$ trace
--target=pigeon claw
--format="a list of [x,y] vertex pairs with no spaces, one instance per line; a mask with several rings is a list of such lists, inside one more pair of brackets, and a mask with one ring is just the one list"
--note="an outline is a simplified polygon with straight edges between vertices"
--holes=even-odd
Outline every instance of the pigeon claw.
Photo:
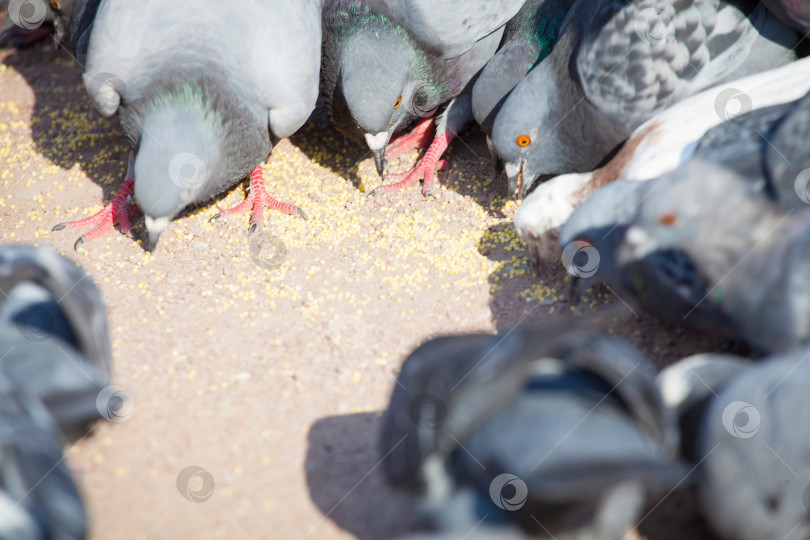
[[409,151],[416,149],[421,149],[427,147],[433,139],[435,131],[435,126],[434,119],[432,116],[421,119],[409,134],[398,137],[391,142],[386,152],[386,157],[391,158],[395,158]]
[[306,214],[300,209],[294,205],[280,202],[268,194],[264,185],[263,179],[262,166],[258,166],[252,171],[248,194],[243,202],[235,207],[222,211],[210,219],[210,221],[243,213],[251,209],[252,213],[248,234],[253,234],[263,222],[263,216],[265,207],[280,211],[287,214],[299,216],[307,220]]
[[384,193],[401,190],[410,186],[422,180],[422,193],[424,197],[433,196],[433,187],[437,171],[446,168],[450,164],[446,161],[439,159],[447,148],[452,138],[448,133],[442,133],[436,137],[420,162],[410,172],[387,175],[384,179],[403,179],[392,184],[380,185],[368,195],[375,196]]
[[131,201],[134,190],[134,182],[133,178],[127,178],[124,183],[110,203],[97,213],[85,219],[57,224],[51,230],[56,231],[88,227],[93,227],[90,231],[80,236],[74,244],[74,250],[78,251],[83,244],[102,236],[111,230],[115,224],[119,225],[122,232],[131,237],[131,228],[130,211],[135,212],[141,210]]

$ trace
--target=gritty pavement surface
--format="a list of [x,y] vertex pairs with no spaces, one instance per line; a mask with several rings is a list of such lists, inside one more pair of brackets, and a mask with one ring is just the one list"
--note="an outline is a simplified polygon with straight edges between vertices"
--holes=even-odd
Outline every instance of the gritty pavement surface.
[[[377,445],[379,423],[402,360],[416,345],[445,333],[506,331],[514,324],[589,313],[608,303],[619,307],[608,330],[629,338],[659,366],[695,352],[721,349],[723,343],[674,329],[642,315],[638,319],[606,289],[599,289],[575,307],[567,300],[569,284],[561,264],[535,275],[510,220],[518,204],[504,201],[505,185],[494,175],[483,138],[475,129],[464,133],[450,148],[451,169],[440,173],[436,199],[424,199],[418,188],[374,199],[365,194],[380,183],[368,152],[337,134],[319,110],[302,132],[280,144],[263,168],[269,194],[302,207],[310,220],[270,212],[253,243],[247,236],[248,216],[208,223],[210,216],[243,200],[245,183],[170,223],[155,254],[145,252],[142,220],[135,225],[135,240],[117,230],[74,253],[72,245],[81,231],[50,232],[54,224],[88,216],[108,202],[124,180],[128,147],[114,119],[104,119],[92,107],[81,84],[80,70],[69,56],[47,43],[19,52],[0,51],[0,242],[49,245],[76,261],[93,276],[107,303],[113,345],[115,383],[135,398],[130,417],[102,424],[68,451],[68,461],[88,505],[94,539],[275,538],[386,538],[410,531],[415,521],[411,502],[385,486]],[[672,496],[647,516],[634,538],[710,538],[691,494]],[[392,164],[397,171],[409,168],[417,154]]]

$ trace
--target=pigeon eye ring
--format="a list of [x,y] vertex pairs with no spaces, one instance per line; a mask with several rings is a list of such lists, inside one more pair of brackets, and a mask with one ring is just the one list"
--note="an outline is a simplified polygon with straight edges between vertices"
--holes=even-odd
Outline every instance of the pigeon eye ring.
[[527,135],[522,135],[516,138],[516,144],[521,147],[526,147],[530,145],[532,141],[531,137]]

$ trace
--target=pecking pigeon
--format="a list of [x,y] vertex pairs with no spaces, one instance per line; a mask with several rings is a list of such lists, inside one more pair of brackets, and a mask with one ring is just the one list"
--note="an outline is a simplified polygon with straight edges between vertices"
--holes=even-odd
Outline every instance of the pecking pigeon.
[[[759,352],[783,351],[810,339],[810,290],[806,278],[810,265],[810,208],[795,210],[781,206],[767,195],[766,182],[762,179],[744,177],[732,168],[708,162],[698,148],[695,158],[658,179],[642,183],[627,181],[616,182],[598,191],[576,211],[562,229],[559,242],[571,253],[585,249],[598,252],[598,269],[585,276],[590,279],[605,280],[624,296],[661,318],[700,331],[741,338]],[[615,216],[601,217],[600,212],[617,204],[617,198],[624,208],[615,210]],[[573,274],[577,275],[581,262],[572,263]]]
[[531,0],[526,2],[516,16],[506,25],[502,43],[498,52],[490,59],[477,78],[472,89],[472,110],[474,118],[486,133],[488,145],[495,156],[490,137],[494,120],[504,102],[514,88],[538,62],[544,59],[554,47],[561,24],[566,14],[573,4],[575,0]]
[[320,46],[320,0],[245,1],[237,7],[209,0],[191,10],[182,2],[106,0],[99,8],[89,38],[84,81],[91,98],[105,117],[117,113],[123,129],[133,147],[125,183],[111,203],[99,213],[84,220],[58,225],[56,229],[95,225],[93,230],[79,238],[75,247],[108,231],[116,221],[124,231],[129,231],[132,195],[145,215],[150,249],[154,248],[162,231],[186,206],[213,198],[250,173],[250,194],[245,202],[214,217],[229,216],[252,209],[251,233],[262,223],[264,206],[305,217],[297,207],[279,202],[268,195],[263,185],[261,165],[279,139],[293,134],[307,119],[317,99]]
[[[730,119],[729,128],[732,133],[748,113],[768,107],[792,103],[810,90],[810,59],[803,59],[781,67],[713,87],[674,105],[637,128],[615,157],[606,165],[592,172],[561,175],[541,184],[525,198],[515,218],[515,226],[523,241],[527,243],[531,261],[537,269],[542,263],[560,260],[559,229],[578,206],[600,187],[620,179],[649,180],[670,171],[691,157],[707,130]],[[735,146],[729,148],[731,156],[744,156],[750,151],[759,156],[760,150]],[[769,159],[781,157],[770,145],[764,145],[767,152],[774,153]],[[801,141],[801,137],[787,140]],[[779,143],[788,151],[786,143]]]
[[810,419],[810,410],[806,403],[806,389],[810,381],[810,350],[806,347],[781,356],[770,357],[752,365],[743,359],[719,355],[703,355],[686,359],[663,370],[659,377],[659,386],[666,402],[678,410],[682,431],[682,439],[690,441],[689,457],[695,464],[701,502],[707,520],[722,537],[731,540],[791,539],[807,538],[810,534],[808,479],[810,475],[810,440],[802,428]]
[[[507,22],[520,8],[525,0],[511,0],[433,3],[422,0],[334,0],[325,4],[323,11],[323,63],[321,73],[321,87],[333,124],[346,136],[367,143],[373,154],[378,174],[384,175],[386,150],[390,156],[427,145],[433,135],[433,117],[440,106],[452,102],[437,123],[435,139],[420,163],[398,184],[380,186],[373,194],[402,188],[422,180],[424,194],[430,193],[441,155],[458,132],[471,119],[469,83],[498,49]],[[422,118],[411,134],[398,139],[388,148],[392,134],[407,127],[416,118]],[[452,100],[463,94],[458,102]]]
[[429,524],[452,537],[460,537],[474,528],[481,537],[504,537],[508,529],[534,535],[545,533],[558,538],[620,538],[634,523],[646,496],[671,488],[683,478],[684,471],[673,455],[678,445],[676,420],[660,399],[649,367],[633,348],[618,340],[556,324],[543,327],[516,329],[502,336],[475,335],[437,338],[414,351],[403,365],[383,423],[382,448],[386,473],[391,484],[420,496]]
[[757,2],[750,0],[677,1],[639,0],[630,3],[614,0],[579,0],[568,14],[561,30],[557,46],[512,92],[495,120],[492,137],[495,150],[505,162],[511,194],[525,197],[538,177],[591,170],[642,123],[681,100],[705,88],[791,62],[797,57],[791,48],[799,37]]

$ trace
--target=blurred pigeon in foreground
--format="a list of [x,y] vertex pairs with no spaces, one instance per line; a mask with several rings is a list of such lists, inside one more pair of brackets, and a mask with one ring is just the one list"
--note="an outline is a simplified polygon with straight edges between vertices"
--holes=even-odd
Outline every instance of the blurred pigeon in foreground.
[[99,407],[99,399],[109,384],[111,352],[103,304],[98,290],[82,270],[50,249],[21,246],[0,246],[0,539],[84,539],[87,533],[87,519],[82,501],[64,462],[60,442],[70,444],[87,435],[95,422],[104,416]]
[[534,329],[516,329],[502,336],[476,335],[438,338],[420,347],[405,361],[384,420],[382,438],[385,470],[391,484],[420,496],[430,525],[444,533],[464,535],[477,525],[475,534],[495,537],[546,534],[559,538],[584,537],[619,538],[633,525],[647,496],[672,488],[683,478],[684,469],[672,458],[678,444],[676,420],[660,400],[651,370],[635,350],[621,341],[557,324]]
[[[560,238],[565,263],[567,250],[569,272],[589,280],[606,281],[623,296],[663,319],[707,333],[741,338],[760,352],[784,351],[810,339],[810,284],[806,278],[810,269],[810,209],[794,210],[779,205],[766,195],[765,181],[744,177],[731,168],[710,163],[699,157],[700,147],[694,159],[656,180],[645,182],[619,181],[600,189],[577,209],[562,229]],[[585,275],[580,271],[586,261],[576,260],[574,251],[598,255],[598,267]],[[604,208],[613,208],[614,215],[603,215]]]
[[59,441],[58,430],[48,412],[38,400],[18,390],[17,385],[0,373],[0,540],[84,540],[87,534],[87,518],[82,501],[65,463]]
[[[451,141],[471,118],[469,83],[498,49],[507,22],[520,8],[525,0],[472,1],[435,3],[422,0],[397,1],[391,0],[334,0],[325,5],[322,16],[324,33],[321,87],[333,123],[345,136],[366,142],[373,153],[378,173],[384,175],[386,153],[393,157],[412,149],[427,146],[433,134],[433,117],[438,108],[449,101],[450,105],[438,120],[435,139],[421,161],[400,183],[380,186],[373,193],[395,190],[423,181],[423,194],[430,195],[436,170],[443,164],[439,159]],[[422,118],[412,133],[398,139],[388,148],[392,134],[407,127],[416,118]]]
[[133,194],[144,214],[151,249],[168,223],[187,206],[211,199],[250,174],[250,193],[245,202],[214,217],[227,216],[252,209],[251,233],[262,223],[264,206],[304,216],[295,206],[281,203],[268,195],[263,185],[261,163],[280,139],[292,135],[307,119],[317,99],[320,46],[320,0],[244,1],[235,9],[231,4],[208,0],[190,10],[185,2],[107,0],[99,7],[89,40],[84,81],[91,98],[105,117],[117,112],[123,129],[133,147],[126,181],[112,202],[92,217],[55,228],[96,226],[77,241],[76,247],[105,233],[117,222],[126,233],[130,228],[131,198]]
[[806,395],[810,380],[810,350],[805,347],[782,356],[771,357],[753,365],[732,357],[707,355],[687,359],[664,370],[659,377],[662,394],[669,405],[679,409],[684,440],[692,441],[691,458],[696,464],[702,504],[706,518],[723,537],[730,540],[801,539],[810,537],[810,523],[808,519],[810,464],[810,439],[803,428],[810,422],[810,408],[807,404]]
[[[731,120],[730,128],[737,126],[746,117],[741,113],[793,102],[810,90],[810,59],[802,59],[782,67],[710,88],[673,106],[637,128],[619,152],[608,164],[592,172],[561,175],[544,182],[525,198],[515,218],[515,226],[522,239],[527,243],[530,258],[536,269],[541,263],[560,260],[559,229],[577,208],[596,190],[619,179],[646,180],[659,177],[690,158],[707,130],[724,121]],[[759,155],[760,149],[741,148],[735,143],[729,149],[732,154],[741,157],[752,151]],[[781,157],[769,145],[761,144],[776,157]],[[733,115],[727,110],[738,104],[740,111]],[[802,141],[802,136],[787,140]]]
[[596,166],[639,125],[681,100],[710,86],[776,67],[794,60],[796,56],[791,48],[799,37],[754,0],[726,1],[722,0],[665,2],[660,0],[637,0],[629,4],[614,0],[579,0],[567,16],[554,51],[514,89],[495,121],[492,137],[495,150],[505,162],[511,194],[524,197],[539,176],[588,171]]
[[86,434],[93,423],[102,417],[97,405],[98,394],[110,384],[111,354],[105,311],[99,292],[87,275],[77,266],[48,248],[37,248],[26,246],[2,246],[0,250],[0,361],[0,372],[25,393],[40,400],[47,408],[58,424],[65,442],[73,442]]

